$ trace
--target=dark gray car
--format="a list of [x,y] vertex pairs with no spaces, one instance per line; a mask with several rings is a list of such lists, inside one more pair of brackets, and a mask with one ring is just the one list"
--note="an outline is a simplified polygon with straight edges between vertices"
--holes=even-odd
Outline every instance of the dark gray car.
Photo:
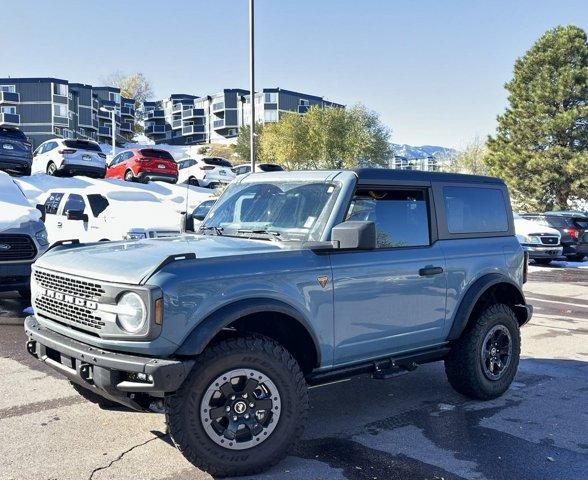
[[32,146],[25,134],[16,127],[0,126],[0,169],[12,175],[30,175],[32,162]]

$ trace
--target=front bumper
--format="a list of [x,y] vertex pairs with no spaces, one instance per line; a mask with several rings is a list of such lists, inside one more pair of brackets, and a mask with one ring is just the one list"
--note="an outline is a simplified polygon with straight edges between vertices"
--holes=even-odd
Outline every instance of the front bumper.
[[10,263],[0,264],[0,291],[9,291],[27,289],[30,287],[30,281],[32,260],[31,262]]
[[[188,375],[194,364],[194,360],[162,359],[108,351],[85,344],[55,332],[41,325],[33,315],[25,319],[25,332],[28,336],[27,349],[31,355],[55,369],[72,381],[104,397],[118,402],[136,410],[143,410],[147,408],[151,397],[161,397],[178,389]],[[147,379],[138,380],[137,374],[148,375]]]
[[177,181],[177,175],[164,173],[154,172],[150,172],[142,171],[138,173],[137,178],[141,181],[161,181],[175,184]]
[[61,167],[56,170],[56,174],[63,176],[72,176],[76,175],[85,176],[93,178],[104,178],[106,173],[106,167],[98,167],[92,166],[67,163],[64,162]]
[[523,245],[524,250],[529,253],[529,258],[532,259],[538,258],[543,259],[543,258],[556,259],[562,256],[563,250],[563,246],[545,246],[527,245]]

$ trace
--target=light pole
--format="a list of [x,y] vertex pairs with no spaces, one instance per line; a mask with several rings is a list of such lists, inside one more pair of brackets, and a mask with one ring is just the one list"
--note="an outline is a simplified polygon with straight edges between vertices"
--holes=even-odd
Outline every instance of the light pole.
[[255,92],[254,57],[254,0],[249,0],[249,28],[250,40],[249,44],[250,50],[250,97],[251,109],[250,132],[250,150],[251,172],[255,172],[256,153],[255,142]]
[[105,112],[110,112],[111,114],[111,122],[112,126],[111,126],[112,148],[112,155],[111,160],[113,159],[116,154],[115,153],[116,143],[115,145],[116,127],[116,112],[114,108],[112,109],[108,109],[104,107],[100,107],[100,111]]

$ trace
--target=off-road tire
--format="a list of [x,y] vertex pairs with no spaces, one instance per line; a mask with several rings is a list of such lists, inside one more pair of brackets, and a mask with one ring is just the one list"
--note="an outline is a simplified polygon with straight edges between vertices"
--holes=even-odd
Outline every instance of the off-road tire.
[[[285,457],[303,432],[308,410],[308,392],[306,382],[298,363],[284,347],[272,339],[259,335],[249,335],[225,340],[210,346],[198,357],[194,368],[178,391],[165,399],[166,422],[173,442],[186,458],[197,467],[216,477],[251,475],[264,471],[277,463]],[[265,441],[250,448],[239,450],[225,448],[214,442],[204,429],[200,414],[201,403],[207,389],[216,378],[226,372],[240,368],[255,369],[268,377],[278,389],[281,400],[281,412],[276,428]]]
[[[458,392],[471,398],[482,400],[489,400],[499,397],[508,389],[516,374],[520,355],[520,328],[513,310],[505,304],[494,304],[482,311],[476,318],[472,318],[462,335],[455,343],[445,360],[445,371],[450,384]],[[511,360],[502,377],[496,380],[489,380],[484,373],[481,360],[482,345],[488,332],[496,325],[501,325],[507,328],[511,336],[512,348],[512,355]]]
[[70,384],[78,394],[88,401],[99,406],[100,408],[105,409],[123,409],[125,408],[122,404],[108,399],[97,394],[92,391],[81,386],[74,382],[70,382]]
[[552,261],[552,259],[544,259],[538,258],[540,259],[534,259],[534,262],[539,265],[549,265]]

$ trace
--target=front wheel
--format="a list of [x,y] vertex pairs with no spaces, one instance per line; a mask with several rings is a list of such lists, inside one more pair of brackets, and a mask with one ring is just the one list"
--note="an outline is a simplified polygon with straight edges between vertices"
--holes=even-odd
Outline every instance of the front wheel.
[[469,397],[482,400],[489,400],[500,396],[508,389],[516,374],[520,355],[520,331],[518,322],[513,311],[509,306],[502,304],[494,304],[482,311],[477,317],[472,319],[461,336],[453,346],[448,356],[445,360],[445,370],[449,381],[453,388],[460,393]]
[[134,176],[132,171],[130,170],[129,170],[125,173],[124,180],[128,182],[133,182],[134,180]]
[[534,259],[535,263],[539,265],[548,265],[551,263],[552,259],[545,259],[537,258],[539,259]]
[[270,338],[257,335],[224,340],[207,349],[198,359],[194,368],[180,389],[173,395],[166,398],[166,420],[173,442],[190,462],[214,476],[228,476],[251,475],[267,469],[285,457],[302,433],[307,415],[308,407],[307,385],[297,362],[287,350]]

